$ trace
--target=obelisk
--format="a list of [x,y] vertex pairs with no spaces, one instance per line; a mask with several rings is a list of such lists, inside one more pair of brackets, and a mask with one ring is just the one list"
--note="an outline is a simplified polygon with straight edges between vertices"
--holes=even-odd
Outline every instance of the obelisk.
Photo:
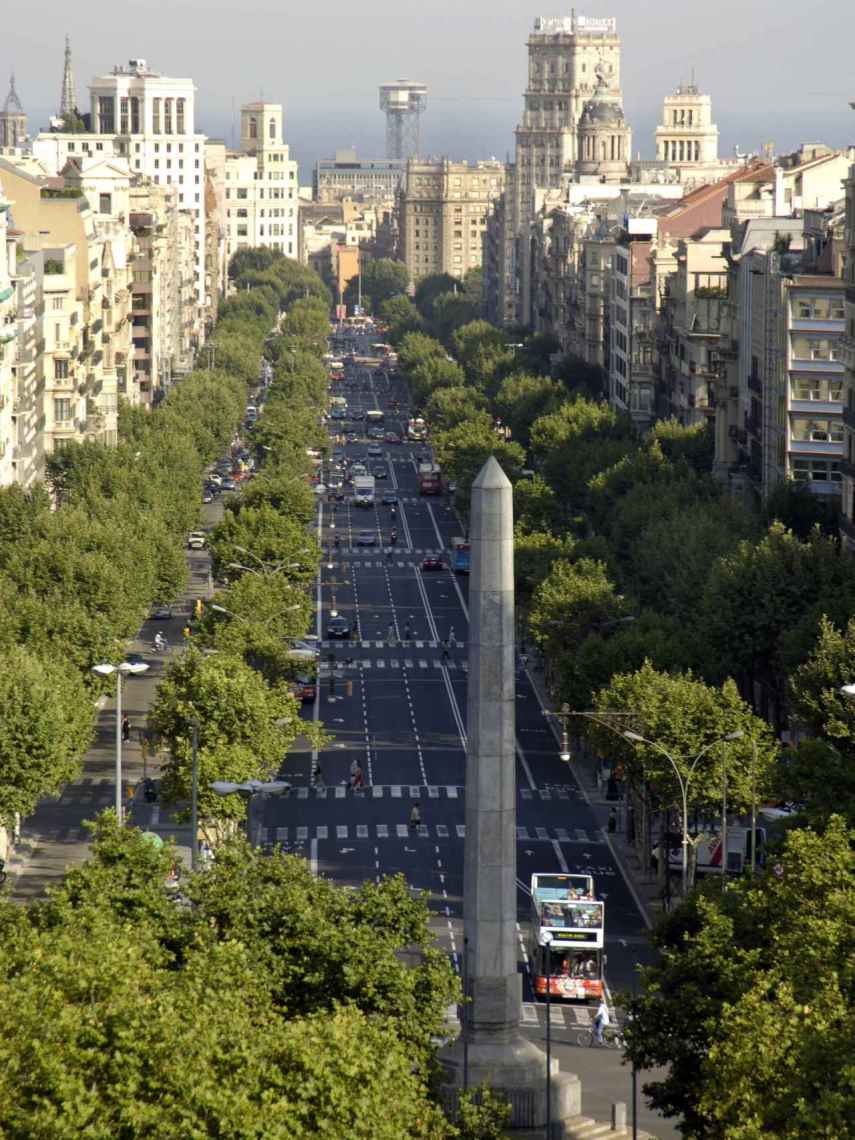
[[[514,1130],[543,1129],[546,1122],[546,1055],[520,1032],[521,988],[517,934],[514,583],[513,509],[511,484],[494,457],[489,457],[472,485],[470,530],[471,566],[469,585],[470,628],[463,905],[467,960],[464,971],[469,998],[463,1018],[460,1037],[442,1055],[450,1087],[454,1090],[486,1084],[512,1103]],[[562,1135],[560,1121],[579,1113],[581,1097],[578,1078],[560,1075],[554,1062],[550,1084],[555,1137]]]

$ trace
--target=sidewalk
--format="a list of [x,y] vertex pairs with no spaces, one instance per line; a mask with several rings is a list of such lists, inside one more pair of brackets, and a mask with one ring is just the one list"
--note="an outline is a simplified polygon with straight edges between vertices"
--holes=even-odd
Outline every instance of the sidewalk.
[[[605,783],[599,778],[599,760],[583,747],[572,748],[571,768],[585,799],[593,810],[597,823],[603,830],[604,836],[647,925],[651,927],[663,909],[660,889],[653,873],[642,866],[633,844],[628,842],[624,828],[626,819],[623,800],[607,799]],[[536,650],[530,649],[525,669],[542,709],[552,709],[558,707],[546,688],[541,656]],[[618,820],[617,829],[613,832],[607,831],[611,810],[616,808]],[[549,721],[557,743],[560,743],[560,731],[557,719],[550,716]]]
[[[115,695],[99,700],[94,740],[83,760],[80,777],[64,787],[59,795],[42,800],[32,815],[22,822],[20,835],[6,863],[11,893],[15,901],[24,902],[44,896],[48,886],[60,884],[67,868],[84,862],[89,855],[89,834],[83,825],[115,802],[115,755],[116,720]],[[176,824],[168,812],[157,804],[144,804],[140,788],[144,775],[158,776],[159,758],[151,757],[144,763],[140,740],[167,658],[182,649],[182,629],[192,612],[197,598],[209,596],[210,560],[207,551],[187,551],[190,586],[180,601],[172,607],[173,617],[167,621],[146,621],[127,651],[141,653],[150,667],[144,675],[126,678],[122,686],[123,711],[131,721],[131,740],[122,746],[124,803],[129,821],[189,847],[189,827]],[[220,501],[203,508],[203,526],[213,526],[223,509]],[[171,648],[168,654],[152,653],[154,633],[162,630]]]

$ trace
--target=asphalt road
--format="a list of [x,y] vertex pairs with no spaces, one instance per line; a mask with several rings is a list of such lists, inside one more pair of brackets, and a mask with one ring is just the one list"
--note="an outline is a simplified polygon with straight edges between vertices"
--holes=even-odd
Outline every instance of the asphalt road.
[[[381,443],[389,478],[378,481],[374,508],[320,504],[317,530],[326,553],[318,587],[318,635],[323,639],[317,701],[304,715],[321,719],[335,738],[319,757],[324,786],[311,786],[309,753],[289,757],[282,772],[296,787],[289,799],[268,799],[254,806],[254,838],[307,856],[316,872],[343,884],[355,884],[402,872],[413,889],[427,892],[435,935],[459,971],[462,942],[462,875],[464,834],[467,659],[467,578],[449,570],[422,572],[422,559],[434,553],[449,559],[450,541],[463,532],[446,496],[419,497],[415,456],[426,445]],[[520,957],[523,991],[523,1024],[534,1039],[544,1039],[545,1005],[534,1001],[528,976],[529,884],[532,872],[583,871],[593,875],[599,896],[606,901],[607,978],[611,993],[632,987],[636,962],[646,958],[645,924],[590,808],[567,766],[560,761],[553,734],[523,669],[517,676],[518,881]],[[579,1049],[568,1042],[573,1029],[590,1024],[592,1010],[584,1004],[552,1002],[552,1031],[562,1068],[583,1077],[583,1111],[604,1119],[613,1100],[629,1100],[629,1075],[617,1052]],[[359,422],[367,409],[379,408],[385,412],[385,428],[405,434],[406,392],[398,381],[359,367],[349,370],[347,383],[335,389],[347,397],[351,422]],[[350,642],[325,639],[332,610],[356,623],[357,637]],[[640,1106],[639,1125],[661,1137],[677,1136],[672,1127]],[[399,494],[396,520],[379,501],[385,489]],[[365,457],[367,443],[361,430],[358,441],[345,445],[348,458]],[[356,792],[349,787],[352,762],[362,767],[366,787]],[[377,536],[374,547],[359,546],[356,539],[365,530]],[[422,817],[417,831],[407,825],[416,800]],[[396,545],[388,545],[392,526],[398,531]],[[358,350],[370,353],[369,341]],[[402,410],[389,408],[394,398]]]

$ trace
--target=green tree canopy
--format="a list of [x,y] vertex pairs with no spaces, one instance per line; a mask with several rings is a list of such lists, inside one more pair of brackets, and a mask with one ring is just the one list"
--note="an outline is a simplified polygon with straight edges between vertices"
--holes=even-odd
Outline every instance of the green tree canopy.
[[446,479],[456,482],[458,501],[463,509],[468,509],[469,496],[472,482],[490,455],[494,455],[511,481],[516,481],[525,462],[525,453],[519,444],[506,441],[495,432],[489,417],[486,413],[465,421],[447,430],[436,433],[433,437],[434,450]]
[[[384,303],[399,296],[405,295],[409,280],[409,274],[405,264],[395,260],[382,258],[375,260],[365,260],[362,266],[361,279],[361,290],[363,302],[367,302],[371,312],[376,313],[380,312]],[[346,304],[351,305],[356,304],[358,292],[358,283],[356,278],[352,278],[345,289],[344,298]]]

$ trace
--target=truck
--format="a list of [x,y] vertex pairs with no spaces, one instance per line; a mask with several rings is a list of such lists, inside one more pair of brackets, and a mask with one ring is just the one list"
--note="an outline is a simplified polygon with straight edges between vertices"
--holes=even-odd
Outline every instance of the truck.
[[412,441],[422,442],[427,438],[427,426],[425,420],[419,417],[409,419],[407,426],[407,438]]
[[452,563],[452,568],[455,573],[468,574],[470,571],[470,545],[468,541],[461,537],[456,537],[451,539]]
[[353,477],[353,504],[356,506],[367,507],[369,508],[374,506],[375,486],[375,480],[373,476],[365,475],[358,475]]
[[[689,837],[694,849],[695,873],[699,875],[709,873],[722,874],[722,840],[720,819],[701,822],[698,833]],[[734,875],[744,873],[751,863],[751,824],[741,819],[734,822],[729,822],[727,830],[727,873]],[[682,844],[679,835],[670,833],[666,838],[669,868],[673,871],[680,870],[682,863]],[[761,867],[765,861],[766,845],[766,829],[758,825],[755,829],[754,854],[756,866]],[[689,861],[694,856],[690,850]]]
[[442,489],[441,478],[441,473],[439,465],[433,462],[421,462],[418,468],[418,486],[420,495],[439,495]]

